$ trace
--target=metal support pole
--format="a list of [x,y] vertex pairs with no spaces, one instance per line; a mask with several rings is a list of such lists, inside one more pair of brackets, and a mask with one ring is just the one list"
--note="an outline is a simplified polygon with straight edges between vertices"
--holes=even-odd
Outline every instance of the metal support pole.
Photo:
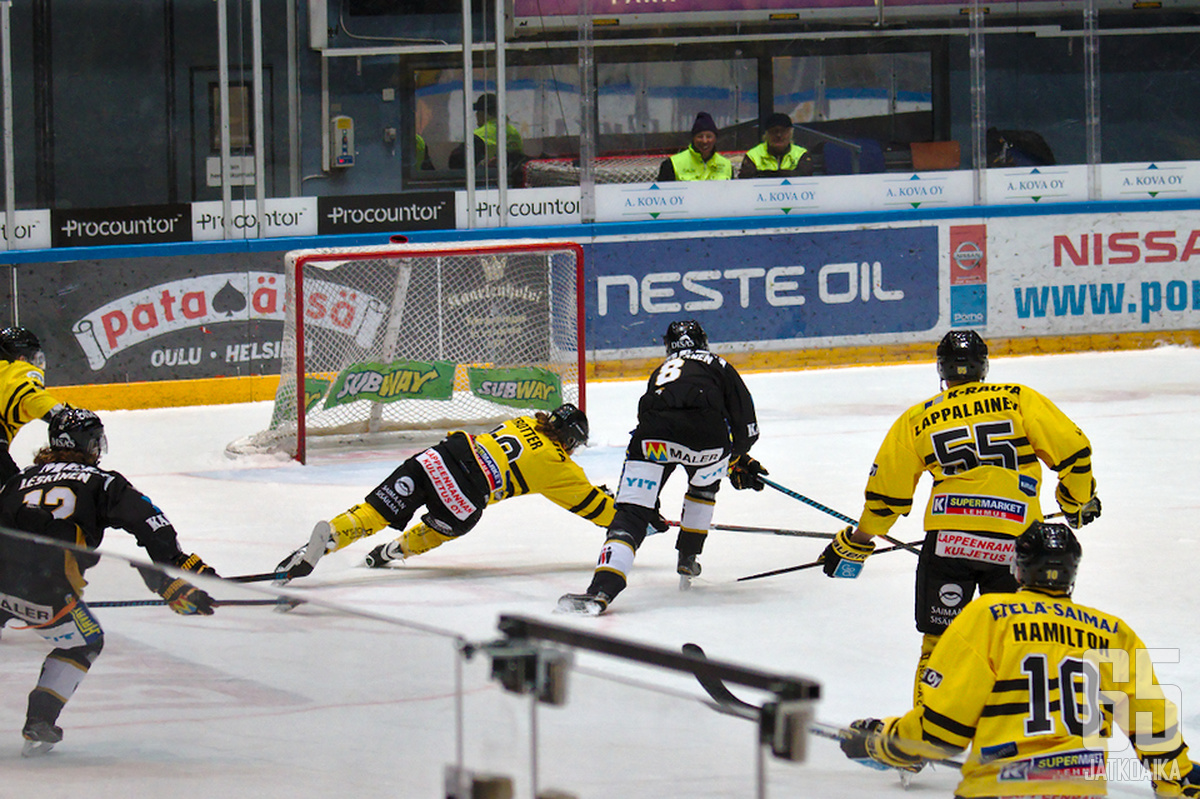
[[595,177],[595,158],[597,154],[597,96],[595,80],[592,8],[591,0],[580,0],[578,35],[578,53],[580,84],[580,126],[579,151],[581,203],[580,208],[581,222],[587,224],[594,223],[596,216]]
[[476,225],[476,182],[473,129],[471,123],[473,112],[473,35],[471,12],[471,0],[462,0],[463,62],[463,134],[467,213],[467,229],[474,229]]
[[[16,248],[15,185],[13,118],[13,82],[11,48],[11,0],[0,0],[0,45],[3,49],[3,60],[0,70],[2,74],[3,120],[4,193],[5,199],[5,237],[6,249],[10,251]],[[17,272],[15,264],[10,267],[10,284],[12,300],[12,325],[19,325],[17,282]]]
[[983,30],[983,9],[980,0],[971,0],[969,11],[969,24],[972,125],[972,145],[974,196],[974,205],[983,205],[986,201],[986,132],[987,128],[986,95],[985,48]]
[[264,91],[263,68],[262,13],[261,0],[252,0],[253,83],[254,147],[256,218],[257,237],[262,238],[265,232],[266,214],[265,177]]
[[220,128],[220,141],[223,231],[223,238],[227,240],[232,238],[233,227],[231,174],[232,170],[230,135],[228,32],[228,16],[226,0],[217,0],[218,36],[218,61]]
[[497,99],[497,133],[498,205],[499,227],[507,227],[508,150],[507,117],[505,37],[506,33],[505,10],[506,3],[496,1],[495,7],[496,73]]
[[287,37],[288,41],[287,58],[288,131],[289,197],[300,197],[302,185],[301,176],[300,143],[300,97],[298,71],[297,15],[295,3],[287,3]]
[[[3,49],[2,75],[3,87],[3,146],[5,193],[5,234],[6,246],[9,251],[15,249],[16,239],[15,200],[15,181],[13,119],[13,81],[11,47],[11,0],[0,0],[0,45]],[[14,315],[15,313],[15,292],[14,294]]]
[[1088,192],[1090,200],[1099,200],[1101,196],[1100,176],[1101,162],[1100,76],[1099,54],[1098,15],[1095,0],[1086,0],[1083,11],[1084,19],[1084,43],[1085,117],[1085,126],[1087,161]]

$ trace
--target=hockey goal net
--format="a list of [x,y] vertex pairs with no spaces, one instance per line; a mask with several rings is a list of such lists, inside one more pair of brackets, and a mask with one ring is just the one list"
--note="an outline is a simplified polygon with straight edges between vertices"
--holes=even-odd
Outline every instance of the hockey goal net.
[[391,438],[436,438],[453,428],[482,429],[514,416],[571,402],[585,407],[585,360],[582,288],[583,249],[573,242],[541,240],[444,244],[395,244],[377,247],[294,250],[285,256],[285,313],[281,355],[281,376],[269,429],[229,444],[229,453],[287,452],[303,463],[312,446],[376,444]]

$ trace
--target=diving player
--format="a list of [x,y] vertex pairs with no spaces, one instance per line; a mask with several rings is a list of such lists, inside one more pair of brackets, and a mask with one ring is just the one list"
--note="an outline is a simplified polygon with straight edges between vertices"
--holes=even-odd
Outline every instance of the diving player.
[[308,542],[277,565],[277,571],[286,572],[288,580],[310,574],[321,557],[390,526],[403,530],[419,507],[427,508],[420,521],[394,540],[375,547],[366,557],[366,565],[376,567],[424,553],[472,530],[487,505],[517,496],[539,493],[561,507],[603,528],[613,519],[613,501],[605,488],[594,486],[570,455],[587,441],[589,430],[586,414],[568,402],[551,412],[513,418],[487,433],[475,437],[459,430],[450,434],[437,445],[406,460],[360,503],[330,520],[318,522]]

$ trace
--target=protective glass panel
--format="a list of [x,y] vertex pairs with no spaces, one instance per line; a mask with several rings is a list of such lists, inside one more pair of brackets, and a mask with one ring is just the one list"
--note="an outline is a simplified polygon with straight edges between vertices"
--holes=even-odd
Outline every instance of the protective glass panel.
[[[482,662],[459,671],[459,642],[453,635],[357,612],[309,597],[299,606],[265,583],[244,584],[147,567],[145,580],[125,557],[35,544],[18,534],[0,531],[0,619],[7,621],[0,647],[0,758],[6,763],[5,786],[12,795],[31,795],[46,783],[46,770],[22,763],[17,754],[47,737],[45,726],[27,743],[22,727],[60,710],[55,696],[69,699],[48,725],[59,728],[62,740],[40,756],[59,784],[80,784],[96,797],[127,795],[132,780],[140,793],[209,796],[383,797],[397,795],[440,796],[445,765],[458,763],[458,697],[496,691]],[[213,615],[176,615],[147,584],[169,585],[181,575],[216,601]],[[114,529],[106,543],[147,563],[130,536]],[[74,568],[93,561],[81,599]]]
[[[508,184],[511,188],[524,185],[524,164],[531,157],[552,157],[576,151],[580,123],[578,69],[573,65],[511,66],[507,67],[505,88]],[[416,69],[413,129],[426,146],[429,158],[409,179],[413,186],[437,184],[465,186],[465,170],[463,78],[462,69]],[[475,68],[472,84],[472,116],[466,123],[474,141],[477,185],[482,189],[498,185],[498,128],[496,121],[497,88],[493,69]]]

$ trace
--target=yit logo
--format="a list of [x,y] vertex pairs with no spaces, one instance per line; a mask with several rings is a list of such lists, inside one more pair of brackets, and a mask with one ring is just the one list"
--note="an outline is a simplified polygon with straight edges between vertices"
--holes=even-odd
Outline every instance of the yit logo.
[[626,484],[631,488],[639,488],[652,489],[657,486],[657,481],[654,480],[633,477],[625,479]]

